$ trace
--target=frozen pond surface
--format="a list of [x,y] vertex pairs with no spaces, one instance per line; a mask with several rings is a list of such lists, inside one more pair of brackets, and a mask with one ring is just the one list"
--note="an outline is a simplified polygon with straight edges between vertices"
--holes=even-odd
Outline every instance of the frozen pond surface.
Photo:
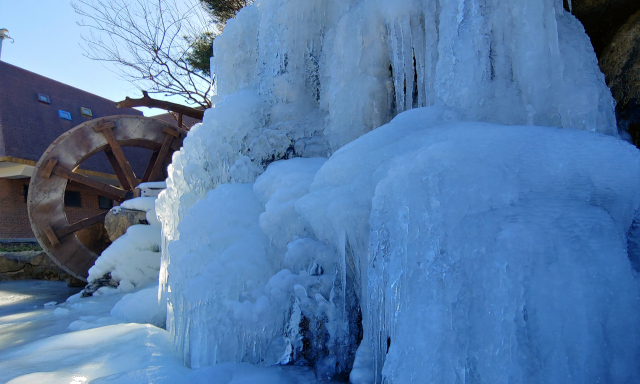
[[57,281],[24,280],[22,281],[14,281],[0,282],[0,318],[22,312],[29,311],[35,308],[43,308],[44,304],[54,301],[58,303],[64,302],[68,297],[81,291],[82,288],[68,288],[65,282]]
[[79,292],[82,288],[70,288],[63,282],[32,280],[18,281],[0,282],[0,351],[30,342],[40,338],[48,337],[59,332],[61,327],[66,328],[68,324],[58,324],[60,319],[52,315],[56,307],[54,303],[58,304],[65,302],[68,297]]

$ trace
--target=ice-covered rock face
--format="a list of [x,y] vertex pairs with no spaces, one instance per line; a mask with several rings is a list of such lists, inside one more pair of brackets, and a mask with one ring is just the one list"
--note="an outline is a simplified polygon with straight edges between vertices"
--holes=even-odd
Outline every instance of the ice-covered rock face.
[[[192,129],[170,167],[167,189],[156,202],[163,228],[161,293],[168,306],[167,324],[186,363],[194,367],[225,361],[263,363],[308,362],[321,378],[344,375],[351,368],[355,347],[364,331],[365,348],[358,352],[353,382],[381,380],[404,382],[417,377],[431,377],[436,382],[455,382],[454,375],[501,381],[505,377],[564,381],[567,374],[584,379],[603,373],[616,380],[628,377],[629,344],[619,341],[620,357],[601,359],[614,349],[580,355],[570,344],[581,336],[590,347],[620,336],[611,324],[638,316],[628,305],[637,292],[622,242],[631,223],[626,214],[638,208],[637,196],[623,184],[638,172],[636,155],[616,139],[576,131],[494,125],[547,125],[616,135],[613,102],[581,24],[563,10],[560,0],[349,0],[261,0],[242,10],[215,41],[212,64],[217,90],[213,108],[206,112],[202,125]],[[548,300],[576,305],[590,320],[569,337],[556,341],[555,322],[566,325],[577,319],[544,306]],[[617,270],[595,282],[577,260],[583,253],[598,266],[609,256]],[[560,300],[544,289],[548,276],[566,277],[576,267],[576,289],[559,290]],[[599,305],[605,292],[615,292],[626,315],[609,320]],[[607,254],[590,241],[596,233],[606,234]],[[602,169],[613,164],[625,164],[626,177]],[[434,361],[427,365],[408,356],[410,348]],[[543,235],[542,230],[556,224],[568,230]],[[636,327],[629,323],[629,341],[636,340]],[[320,169],[316,156],[331,157]],[[461,121],[487,122],[492,124],[459,125]],[[563,359],[571,361],[564,367],[550,366]],[[544,185],[550,194],[530,192]],[[552,355],[553,348],[565,348],[564,355]],[[517,360],[534,352],[537,360]],[[457,310],[459,323],[447,322]],[[479,365],[491,364],[495,371],[484,371]],[[559,266],[553,271],[545,270],[551,262]],[[411,345],[410,328],[418,335]],[[433,291],[417,293],[421,285]],[[594,367],[582,376],[574,372]],[[596,230],[586,224],[602,222]],[[603,326],[594,337],[591,328]],[[593,286],[598,295],[585,294]],[[397,115],[392,124],[379,128]]]

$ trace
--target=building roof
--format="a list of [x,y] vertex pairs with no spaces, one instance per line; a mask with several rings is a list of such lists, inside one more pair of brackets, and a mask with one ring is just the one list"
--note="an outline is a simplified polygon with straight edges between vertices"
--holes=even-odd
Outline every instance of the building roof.
[[[90,119],[104,116],[125,114],[142,115],[140,111],[129,108],[118,109],[113,101],[101,97],[31,72],[7,63],[0,61],[0,158],[11,158],[25,160],[29,162],[37,162],[43,153],[55,139],[68,130]],[[105,157],[104,161],[91,159],[88,163],[83,163],[82,168],[105,173],[113,173]],[[137,172],[143,171],[147,160],[135,148],[129,161]],[[81,107],[90,109],[93,117],[86,117],[81,114]],[[39,93],[49,97],[50,104],[39,102]],[[71,121],[60,118],[59,111],[69,112]]]

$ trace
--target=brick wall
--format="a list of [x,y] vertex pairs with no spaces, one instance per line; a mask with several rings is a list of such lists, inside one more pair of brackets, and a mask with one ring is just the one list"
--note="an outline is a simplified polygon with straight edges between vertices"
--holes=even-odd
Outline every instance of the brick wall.
[[104,210],[99,209],[99,204],[98,195],[87,191],[71,187],[67,187],[67,191],[79,191],[81,194],[81,207],[65,207],[65,213],[70,224],[96,215],[104,211]]
[[[27,206],[23,192],[23,187],[29,183],[29,179],[25,178],[21,179],[6,179],[0,178],[0,238],[6,239],[23,238],[34,238],[28,218]],[[98,214],[103,211],[99,209],[98,195],[90,192],[69,187],[68,190],[79,191],[81,194],[81,207],[65,207],[65,212],[70,223],[74,223],[81,220]]]
[[28,185],[30,179],[26,178],[20,179],[8,179],[0,178],[0,238],[34,238],[29,221],[27,213],[27,206],[23,192],[24,185]]

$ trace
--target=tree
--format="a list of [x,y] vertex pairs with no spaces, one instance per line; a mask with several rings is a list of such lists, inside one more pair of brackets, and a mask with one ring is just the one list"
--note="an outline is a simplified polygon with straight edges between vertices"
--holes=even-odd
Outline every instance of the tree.
[[192,49],[187,53],[186,60],[189,65],[194,71],[198,71],[206,76],[211,77],[210,68],[210,59],[213,54],[213,42],[216,36],[215,32],[205,31],[200,35],[190,40]]
[[199,66],[205,61],[201,54],[193,56],[194,46],[201,52],[204,46],[200,36],[214,36],[215,26],[200,4],[195,1],[177,4],[176,0],[79,0],[72,5],[76,13],[84,17],[77,25],[89,28],[89,35],[83,36],[85,55],[91,59],[114,63],[119,69],[118,74],[141,90],[153,94],[163,94],[167,96],[180,96],[189,104],[207,108],[211,106],[210,100],[213,84],[208,70],[204,71]]
[[[199,71],[204,74],[210,75],[210,62],[209,60],[212,55],[212,44],[217,34],[209,31],[205,31],[198,36],[192,39],[192,48],[187,55],[187,61],[194,69]],[[234,16],[245,6],[253,2],[253,0],[200,0],[201,4],[209,13],[216,24],[219,30],[222,30],[227,21]]]
[[245,6],[253,2],[253,0],[200,0],[202,4],[209,12],[217,22],[223,24],[227,22],[227,20],[233,17]]

